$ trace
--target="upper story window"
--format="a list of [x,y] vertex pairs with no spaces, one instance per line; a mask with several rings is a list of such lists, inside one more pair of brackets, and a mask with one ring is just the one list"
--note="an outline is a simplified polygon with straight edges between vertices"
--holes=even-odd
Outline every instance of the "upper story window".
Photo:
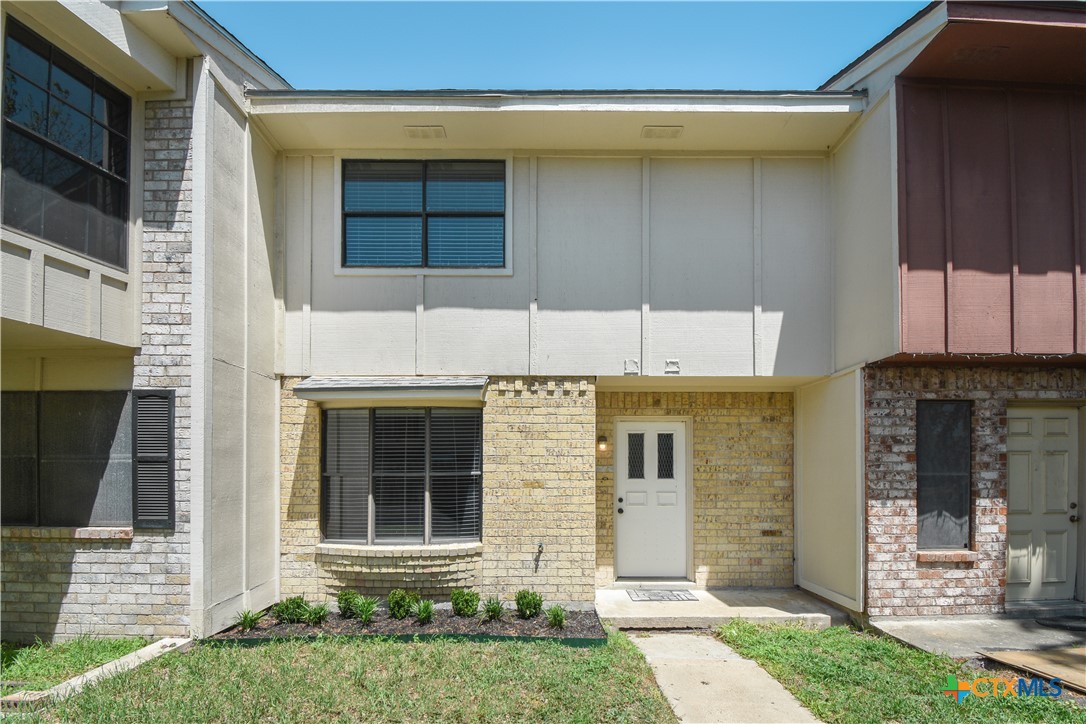
[[9,17],[4,47],[2,221],[5,226],[45,240],[118,268],[126,268],[127,241],[130,99],[87,68]]
[[344,160],[343,165],[343,267],[502,268],[505,264],[505,161],[432,161]]

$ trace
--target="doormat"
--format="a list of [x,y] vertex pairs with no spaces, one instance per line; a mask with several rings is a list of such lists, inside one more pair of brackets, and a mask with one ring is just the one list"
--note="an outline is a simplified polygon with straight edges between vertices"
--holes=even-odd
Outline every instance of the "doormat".
[[628,593],[632,601],[638,602],[645,601],[698,601],[697,597],[690,591],[684,590],[658,590],[628,589]]

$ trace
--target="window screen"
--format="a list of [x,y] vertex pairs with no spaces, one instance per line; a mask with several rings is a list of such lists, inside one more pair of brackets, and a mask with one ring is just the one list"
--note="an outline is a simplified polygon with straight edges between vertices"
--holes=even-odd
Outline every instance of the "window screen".
[[8,18],[4,58],[3,100],[2,219],[4,225],[60,245],[119,268],[126,267],[130,98],[18,22]]
[[968,548],[969,542],[970,489],[971,485],[971,404],[966,401],[917,401],[917,446],[916,450],[917,480],[918,548]]
[[153,391],[58,392],[6,392],[1,394],[0,457],[2,464],[2,524],[69,527],[129,525],[140,527],[168,527],[173,525],[173,499],[172,390]]
[[348,160],[343,163],[343,264],[348,267],[408,267],[475,268],[502,267],[505,262],[505,163],[501,161],[402,161]]

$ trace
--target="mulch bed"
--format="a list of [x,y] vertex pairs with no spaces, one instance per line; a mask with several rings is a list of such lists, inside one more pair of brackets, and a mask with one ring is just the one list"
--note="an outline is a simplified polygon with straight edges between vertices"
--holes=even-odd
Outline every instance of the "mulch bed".
[[391,618],[386,610],[378,610],[369,624],[363,625],[357,620],[344,618],[337,613],[331,613],[325,623],[319,626],[304,624],[280,624],[269,614],[252,629],[244,632],[236,626],[210,637],[213,640],[307,637],[320,634],[329,635],[475,635],[597,639],[606,639],[606,634],[595,611],[567,611],[564,629],[549,628],[545,615],[541,614],[529,619],[521,619],[513,612],[509,612],[499,621],[484,621],[481,616],[469,617],[454,616],[450,610],[434,610],[433,622],[421,625],[411,617],[400,620]]

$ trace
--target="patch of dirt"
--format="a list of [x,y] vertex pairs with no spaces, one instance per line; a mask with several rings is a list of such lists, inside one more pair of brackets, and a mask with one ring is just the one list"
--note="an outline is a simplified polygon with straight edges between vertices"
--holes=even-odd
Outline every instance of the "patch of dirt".
[[213,640],[229,640],[253,638],[284,638],[323,635],[348,635],[483,634],[488,635],[565,638],[606,638],[606,634],[595,611],[567,611],[564,629],[551,628],[542,614],[529,619],[521,619],[513,612],[509,612],[499,621],[484,621],[481,616],[469,617],[454,616],[450,610],[434,610],[433,622],[420,625],[413,617],[400,620],[391,618],[386,610],[378,610],[369,624],[363,625],[358,620],[344,618],[337,613],[332,613],[324,624],[317,626],[306,624],[278,624],[270,614],[249,631],[243,632],[236,626],[209,637]]

